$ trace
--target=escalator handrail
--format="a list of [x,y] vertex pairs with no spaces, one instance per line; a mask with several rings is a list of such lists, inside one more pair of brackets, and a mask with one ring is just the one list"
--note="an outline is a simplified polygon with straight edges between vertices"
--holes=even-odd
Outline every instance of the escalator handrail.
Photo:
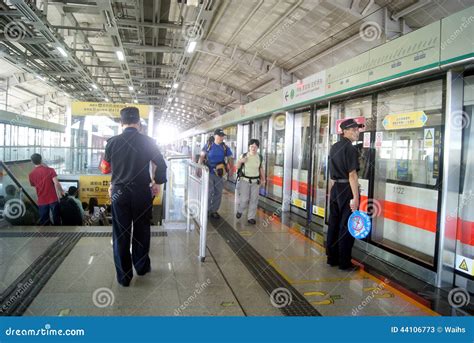
[[36,202],[29,194],[26,190],[21,184],[17,178],[16,178],[8,167],[6,163],[2,161],[0,161],[0,166],[6,171],[8,175],[13,181],[16,185],[22,192],[30,201],[36,208],[39,208]]

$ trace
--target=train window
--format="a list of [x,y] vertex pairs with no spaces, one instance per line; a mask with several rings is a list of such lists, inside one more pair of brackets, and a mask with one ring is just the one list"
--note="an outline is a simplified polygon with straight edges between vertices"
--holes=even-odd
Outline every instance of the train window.
[[267,161],[267,196],[277,201],[282,201],[283,189],[283,173],[284,153],[285,133],[286,113],[279,113],[274,115],[270,118],[269,125],[270,137],[269,141],[271,142],[268,148]]
[[440,157],[442,145],[441,138],[443,120],[442,111],[442,79],[383,92],[377,94],[375,146],[374,222],[372,236],[373,241],[428,264],[434,264],[435,242],[437,229],[438,191],[436,187],[438,181]]
[[310,142],[311,134],[310,119],[311,113],[309,110],[295,114],[293,141],[292,182],[291,185],[291,204],[306,210],[307,207],[307,188],[308,172],[310,161]]
[[325,214],[327,173],[327,165],[328,147],[329,123],[328,116],[329,112],[327,108],[324,108],[316,110],[316,119],[315,123],[316,127],[316,134],[313,147],[314,160],[313,183],[313,206],[312,213],[324,218]]

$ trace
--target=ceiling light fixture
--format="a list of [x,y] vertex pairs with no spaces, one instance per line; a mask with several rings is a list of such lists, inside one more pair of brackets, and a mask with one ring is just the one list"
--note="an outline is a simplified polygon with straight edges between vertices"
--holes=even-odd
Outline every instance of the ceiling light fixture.
[[58,46],[57,49],[61,54],[62,56],[66,57],[68,56],[66,52],[63,47]]
[[173,86],[174,89],[177,89],[179,85],[178,83],[174,83]]
[[118,50],[116,52],[117,57],[119,61],[124,61],[125,59],[124,53],[122,51]]
[[134,87],[132,86],[130,86],[128,87],[130,91],[133,91],[134,89]]
[[196,47],[197,43],[196,41],[191,41],[188,46],[187,51],[187,53],[193,53]]
[[92,83],[92,87],[97,90],[98,89],[97,85],[93,84]]

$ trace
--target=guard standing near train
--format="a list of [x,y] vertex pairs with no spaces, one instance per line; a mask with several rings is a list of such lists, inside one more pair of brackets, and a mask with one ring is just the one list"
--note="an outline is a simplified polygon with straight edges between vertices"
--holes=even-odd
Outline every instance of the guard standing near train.
[[327,263],[332,266],[339,266],[339,269],[346,270],[354,267],[351,262],[351,252],[354,242],[354,237],[349,233],[347,225],[348,219],[352,212],[357,210],[359,206],[359,193],[358,174],[359,168],[358,151],[351,143],[358,140],[360,129],[365,125],[357,123],[354,119],[348,119],[339,124],[342,131],[342,137],[340,141],[334,144],[331,148],[329,158],[330,178],[331,178],[329,195],[330,193],[329,206],[330,211],[329,218],[326,250],[327,258]]
[[[122,134],[110,138],[107,142],[103,164],[105,170],[109,165],[112,175],[109,192],[112,202],[113,251],[118,283],[123,286],[128,287],[133,277],[132,263],[138,275],[144,275],[152,270],[149,256],[150,242],[150,220],[152,208],[152,196],[159,194],[160,185],[166,182],[166,164],[154,140],[140,133],[140,119],[138,107],[125,107],[120,112],[122,125],[124,129]],[[154,169],[152,178],[150,174],[150,161]],[[130,255],[130,244],[132,238],[132,251]]]

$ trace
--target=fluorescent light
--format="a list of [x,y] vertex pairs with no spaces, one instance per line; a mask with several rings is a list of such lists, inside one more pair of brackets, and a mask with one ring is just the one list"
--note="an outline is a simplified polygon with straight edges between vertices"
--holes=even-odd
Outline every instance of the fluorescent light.
[[177,89],[179,85],[178,83],[174,83],[173,86],[174,89]]
[[118,57],[119,61],[124,61],[125,59],[124,55],[122,51],[118,50],[117,52],[116,50],[117,59]]
[[190,53],[194,52],[195,48],[196,48],[197,42],[195,41],[191,41],[188,46],[187,51],[187,53]]
[[137,104],[138,102],[138,100],[134,100],[134,103]]
[[168,100],[166,101],[170,102],[174,99],[172,98],[168,98]]
[[46,81],[47,80],[43,77],[39,75],[35,75],[36,78],[42,81]]
[[134,89],[134,87],[132,86],[130,86],[128,87],[130,91],[133,91]]
[[109,102],[109,99],[107,98],[103,99],[107,102]]
[[93,84],[92,83],[92,87],[95,89],[98,89],[97,85]]
[[61,54],[62,56],[66,57],[68,56],[66,52],[62,47],[58,46],[57,49]]

